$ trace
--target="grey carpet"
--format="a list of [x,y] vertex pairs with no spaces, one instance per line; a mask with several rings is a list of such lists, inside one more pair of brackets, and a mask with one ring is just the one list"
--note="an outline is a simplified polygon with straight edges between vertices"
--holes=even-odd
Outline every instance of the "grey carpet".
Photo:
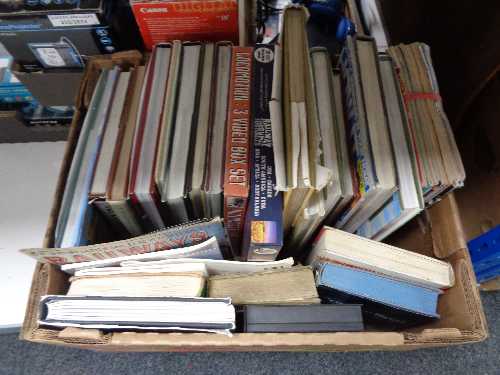
[[186,374],[190,373],[217,374],[229,373],[274,374],[300,373],[305,374],[386,374],[480,374],[489,375],[500,374],[500,293],[489,293],[482,296],[490,330],[490,338],[481,344],[403,352],[326,353],[100,353],[17,341],[17,335],[0,335],[0,374],[12,375],[21,374],[25,375],[63,374],[67,375],[106,374]]

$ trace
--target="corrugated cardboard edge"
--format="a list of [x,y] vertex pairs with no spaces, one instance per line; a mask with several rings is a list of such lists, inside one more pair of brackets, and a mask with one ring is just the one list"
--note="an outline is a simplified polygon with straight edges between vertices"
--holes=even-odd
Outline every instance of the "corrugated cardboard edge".
[[497,278],[484,283],[480,284],[480,290],[485,292],[489,292],[496,291],[500,290],[500,277]]
[[440,230],[432,230],[432,235],[434,251],[435,256],[442,259],[446,258],[450,256],[461,249],[466,249],[467,247],[464,237],[464,233],[457,204],[453,193],[450,193],[437,204],[431,207],[428,211],[430,217],[431,229],[438,228]]

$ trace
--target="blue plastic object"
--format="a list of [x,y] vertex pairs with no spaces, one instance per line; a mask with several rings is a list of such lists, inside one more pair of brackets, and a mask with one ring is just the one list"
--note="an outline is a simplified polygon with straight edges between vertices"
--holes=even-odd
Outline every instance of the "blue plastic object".
[[316,23],[328,33],[334,33],[336,38],[340,42],[344,42],[348,35],[354,34],[356,30],[354,24],[343,14],[344,2],[343,0],[294,0],[294,3],[298,3],[307,7],[311,16],[311,21]]
[[481,283],[494,278],[500,275],[500,225],[480,236],[468,242],[468,246],[470,254],[477,280]]

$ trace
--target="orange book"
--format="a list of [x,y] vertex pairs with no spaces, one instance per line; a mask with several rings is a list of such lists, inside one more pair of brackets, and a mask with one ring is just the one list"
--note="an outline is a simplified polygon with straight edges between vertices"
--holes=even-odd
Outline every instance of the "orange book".
[[251,96],[251,81],[253,53],[253,47],[233,47],[232,54],[231,76],[227,122],[224,186],[224,216],[225,226],[232,245],[236,253],[240,253],[241,242],[243,234],[244,223],[248,202],[250,178],[249,168],[250,160],[250,152],[251,120],[250,116]]

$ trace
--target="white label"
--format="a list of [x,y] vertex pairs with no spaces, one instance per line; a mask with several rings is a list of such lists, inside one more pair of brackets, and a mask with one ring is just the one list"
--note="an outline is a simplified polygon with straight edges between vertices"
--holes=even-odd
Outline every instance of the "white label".
[[37,48],[37,51],[40,57],[43,61],[45,65],[52,67],[63,67],[66,65],[64,60],[57,50],[58,49],[52,48]]
[[97,14],[60,14],[56,15],[49,15],[47,16],[50,21],[54,27],[60,27],[81,26],[85,26],[100,25],[100,23],[96,15]]

